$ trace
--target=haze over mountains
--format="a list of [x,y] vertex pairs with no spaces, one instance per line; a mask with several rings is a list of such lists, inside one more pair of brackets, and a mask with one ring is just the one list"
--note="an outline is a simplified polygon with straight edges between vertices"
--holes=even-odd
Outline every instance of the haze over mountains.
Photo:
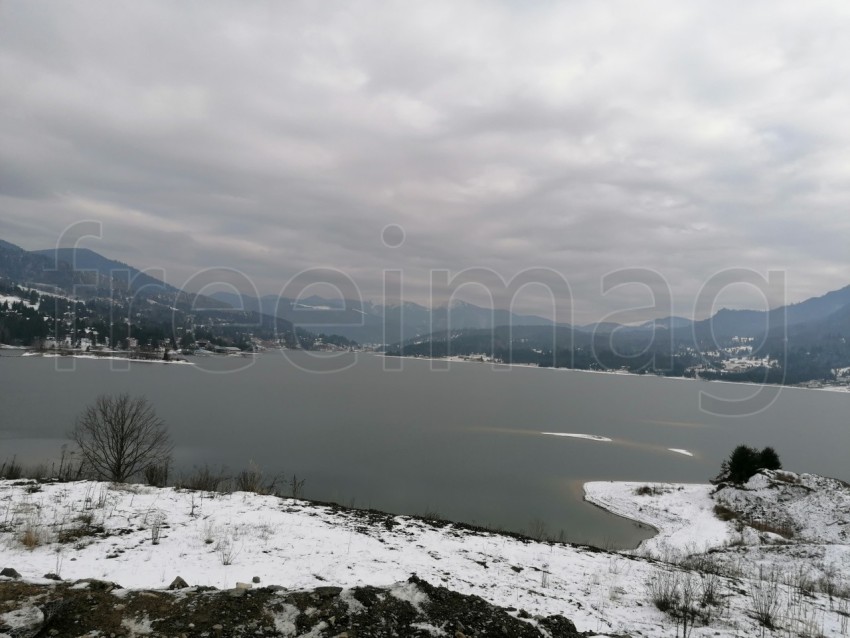
[[[513,313],[503,309],[493,310],[460,300],[433,309],[411,302],[396,305],[375,303],[371,301],[334,299],[312,296],[296,300],[270,295],[259,298],[227,292],[217,292],[207,296],[184,295],[184,304],[189,298],[198,307],[242,310],[275,317],[317,333],[334,333],[362,343],[397,343],[448,330],[457,331],[491,330],[500,326],[518,326],[544,328],[551,334],[552,321],[540,316]],[[766,311],[721,309],[710,318],[696,322],[682,317],[662,317],[637,325],[624,326],[616,323],[604,323],[575,326],[559,324],[559,328],[581,333],[609,334],[615,332],[623,334],[666,331],[676,334],[691,333],[701,337],[759,336],[788,330],[791,335],[813,336],[830,331],[850,331],[850,285],[841,289],[791,305]],[[134,294],[159,294],[181,299],[180,290],[124,262],[110,259],[86,248],[67,248],[26,251],[11,243],[0,239],[0,277],[25,285],[49,290],[53,288],[69,293],[89,288],[114,286]]]
[[635,372],[761,382],[792,383],[837,379],[850,364],[850,286],[791,305],[766,311],[721,309],[710,318],[696,321],[681,317],[662,317],[631,326],[608,322],[578,326],[555,324],[543,317],[481,307],[461,300],[432,308],[409,302],[394,305],[358,300],[328,299],[317,295],[295,299],[272,296],[256,297],[221,291],[206,296],[179,290],[148,273],[84,248],[26,251],[4,240],[0,245],[0,294],[32,289],[64,296],[68,301],[55,301],[51,311],[19,305],[0,314],[0,341],[30,346],[50,337],[76,340],[96,333],[100,342],[116,347],[132,336],[140,343],[191,349],[199,338],[219,346],[253,350],[260,344],[277,344],[292,348],[348,348],[354,343],[374,346],[391,354],[415,356],[479,355],[505,362],[586,369],[624,369]]
[[[258,298],[232,293],[214,293],[213,297],[236,308],[243,307],[279,317],[319,332],[333,332],[364,343],[394,343],[448,330],[455,331],[488,330],[501,326],[552,327],[556,325],[550,320],[539,316],[515,314],[503,309],[493,310],[462,301],[458,301],[432,309],[410,302],[400,305],[383,305],[355,300],[331,299],[315,296],[295,300],[271,295]],[[702,338],[755,337],[787,329],[795,335],[829,329],[850,330],[850,285],[839,290],[795,304],[766,311],[721,309],[710,318],[696,321],[681,317],[666,317],[648,321],[639,325],[625,325],[609,322],[576,326],[557,324],[557,328],[573,329],[577,333],[609,334],[613,332],[640,333],[662,330],[681,334],[692,333]]]
[[362,343],[394,343],[448,329],[488,329],[502,325],[551,326],[552,322],[540,316],[515,314],[503,309],[492,310],[459,300],[432,310],[412,302],[390,305],[377,304],[370,301],[333,299],[311,296],[298,300],[270,295],[259,299],[234,293],[218,292],[211,296],[236,308],[242,307],[277,316],[314,332],[335,333]]

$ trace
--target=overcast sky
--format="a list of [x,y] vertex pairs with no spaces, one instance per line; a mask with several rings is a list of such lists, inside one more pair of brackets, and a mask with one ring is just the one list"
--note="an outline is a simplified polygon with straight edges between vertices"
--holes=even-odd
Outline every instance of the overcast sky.
[[[365,298],[380,299],[383,269],[402,269],[408,300],[428,303],[427,283],[431,269],[489,268],[507,280],[526,268],[553,268],[571,283],[576,321],[596,320],[615,310],[652,303],[647,288],[633,283],[602,297],[602,276],[623,267],[652,268],[671,285],[677,314],[692,315],[695,293],[716,273],[729,267],[785,271],[790,302],[850,284],[850,2],[831,2],[464,2],[53,2],[6,0],[0,3],[0,237],[29,249],[53,247],[66,227],[86,218],[102,222],[102,237],[81,244],[140,268],[163,267],[170,283],[180,286],[202,267],[230,267],[244,272],[263,294],[276,293],[298,271],[319,266],[339,269],[353,277]],[[729,286],[715,305],[764,307],[752,287]],[[551,314],[538,285],[518,297],[518,309]],[[403,243],[394,247],[381,240],[388,224],[404,229]],[[386,234],[392,245],[402,239],[393,227]]]

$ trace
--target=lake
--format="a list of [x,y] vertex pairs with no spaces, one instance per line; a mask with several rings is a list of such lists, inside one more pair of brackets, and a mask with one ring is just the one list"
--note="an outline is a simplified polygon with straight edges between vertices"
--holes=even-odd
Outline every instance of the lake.
[[[27,357],[5,350],[0,357],[0,463],[14,455],[27,464],[56,458],[76,415],[100,393],[144,394],[167,423],[175,444],[176,473],[189,472],[195,466],[225,467],[232,474],[254,463],[270,474],[282,472],[305,480],[305,497],[408,514],[438,513],[449,519],[519,531],[544,530],[555,537],[562,529],[567,540],[616,547],[632,546],[652,533],[583,502],[581,484],[589,480],[704,482],[718,473],[720,463],[738,443],[776,448],[786,468],[850,480],[847,452],[850,448],[849,394],[790,388],[770,388],[772,405],[750,416],[726,417],[700,411],[700,390],[731,399],[746,397],[758,387],[639,376],[457,362],[447,364],[415,359],[396,360],[403,370],[386,371],[384,358],[366,352],[320,357],[307,352],[267,353],[253,358],[217,356],[189,358],[197,365]],[[547,435],[543,432],[590,434],[610,441]]]

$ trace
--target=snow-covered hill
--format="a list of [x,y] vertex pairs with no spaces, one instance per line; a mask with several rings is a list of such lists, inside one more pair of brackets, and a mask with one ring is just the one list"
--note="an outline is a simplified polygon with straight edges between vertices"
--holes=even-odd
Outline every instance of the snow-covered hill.
[[[394,586],[415,574],[425,581],[508,608],[513,615],[548,616],[560,614],[572,620],[581,632],[674,637],[682,632],[683,613],[658,609],[660,584],[695,595],[682,603],[692,607],[689,636],[761,635],[763,627],[756,617],[754,597],[775,584],[779,604],[772,617],[776,637],[805,629],[828,635],[848,635],[848,609],[840,574],[828,581],[814,580],[804,599],[795,594],[803,586],[788,572],[774,578],[758,567],[771,564],[777,548],[792,547],[808,551],[815,543],[832,542],[833,530],[818,538],[815,531],[797,541],[754,530],[742,522],[746,514],[716,516],[712,486],[587,483],[588,500],[656,527],[660,534],[633,552],[616,552],[517,538],[455,525],[240,492],[220,494],[91,482],[61,484],[0,481],[0,567],[14,567],[30,583],[51,583],[42,576],[52,572],[66,580],[96,578],[119,583],[123,587],[165,589],[178,574],[190,584],[228,589],[253,580],[294,590],[319,587]],[[721,489],[726,507],[738,507],[732,493],[758,495],[766,504],[775,493],[756,476],[746,490]],[[834,512],[833,499],[847,497],[840,483],[823,484],[823,499],[811,507]],[[783,490],[776,490],[774,504],[778,512],[784,503]],[[846,544],[832,543],[837,555],[845,556]],[[815,481],[802,474],[800,485]]]

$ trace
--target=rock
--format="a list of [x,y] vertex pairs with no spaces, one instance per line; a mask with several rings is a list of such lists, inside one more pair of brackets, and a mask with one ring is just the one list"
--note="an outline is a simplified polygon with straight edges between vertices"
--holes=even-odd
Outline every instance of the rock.
[[92,578],[85,578],[77,581],[74,583],[77,584],[88,583],[89,588],[96,591],[109,592],[116,589],[123,589],[119,584],[109,581],[105,581]]
[[2,615],[6,624],[11,626],[14,630],[8,635],[24,638],[32,638],[40,633],[45,621],[44,615],[41,610],[33,605],[25,605]]
[[341,593],[342,589],[341,587],[327,586],[322,586],[315,589],[313,593],[317,598],[323,599],[327,599],[332,598],[337,596]]
[[256,584],[260,583],[261,581],[260,577],[259,576],[255,576],[252,578],[252,582]]
[[561,616],[550,616],[540,621],[540,626],[548,631],[552,635],[571,635],[579,633],[573,622],[568,619]]
[[[16,591],[21,608],[32,607],[33,590],[40,594],[38,608],[43,615],[43,623],[25,635],[12,634],[16,638],[52,637],[47,633],[54,627],[61,632],[52,636],[99,635],[105,638],[123,638],[129,635],[118,624],[132,610],[139,606],[157,611],[158,635],[174,637],[204,635],[208,638],[225,638],[229,636],[257,636],[264,633],[269,611],[276,615],[281,607],[296,610],[298,634],[344,638],[364,638],[368,636],[408,636],[422,634],[422,623],[443,628],[445,638],[472,638],[486,636],[505,638],[581,638],[571,622],[558,615],[539,620],[539,626],[523,621],[478,597],[461,595],[444,587],[435,587],[417,578],[415,589],[428,597],[420,611],[412,608],[409,601],[390,594],[393,589],[366,586],[350,588],[351,596],[362,605],[354,614],[346,613],[347,603],[339,599],[340,588],[327,586],[311,591],[286,592],[264,586],[253,589],[235,588],[224,591],[201,591],[194,587],[180,591],[178,595],[162,590],[129,592],[128,598],[117,599],[104,589],[73,589],[69,581],[22,586],[8,581],[0,589]],[[52,604],[59,605],[54,613],[49,609]],[[36,611],[31,611],[34,621],[38,620]],[[0,625],[7,619],[0,613]]]
[[54,573],[48,573],[43,576],[43,578],[57,581],[61,581],[62,580],[60,576]]
[[236,589],[247,590],[252,589],[252,584],[248,583],[241,582],[237,582],[235,586]]
[[189,586],[187,582],[181,577],[177,576],[168,587],[168,590],[174,590],[188,588]]
[[0,571],[0,576],[3,576],[16,579],[21,578],[21,576],[16,570],[12,568],[6,567]]

